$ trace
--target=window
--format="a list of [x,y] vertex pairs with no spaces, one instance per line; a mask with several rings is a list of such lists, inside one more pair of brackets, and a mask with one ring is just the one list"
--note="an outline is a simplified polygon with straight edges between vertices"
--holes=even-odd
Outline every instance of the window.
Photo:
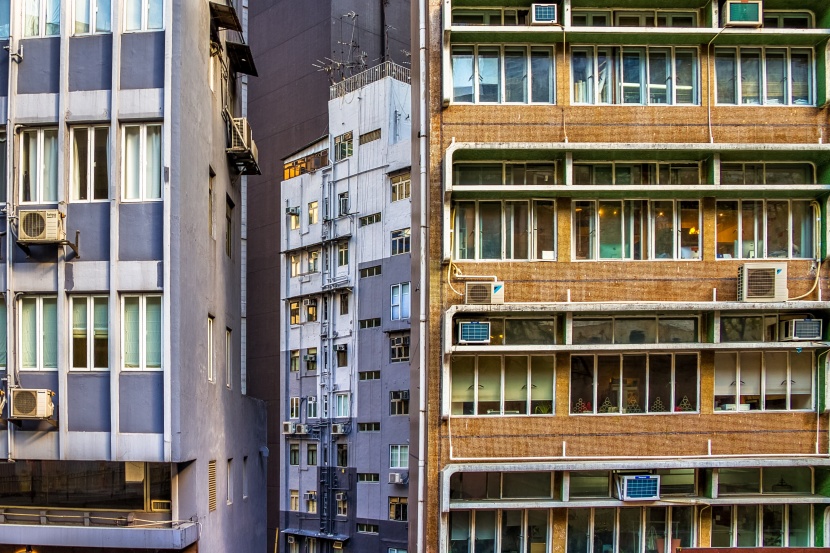
[[391,232],[391,255],[397,255],[410,252],[410,228],[396,230]]
[[317,370],[317,348],[308,348],[307,353],[304,358],[306,362],[306,371],[312,372]]
[[318,201],[308,202],[308,225],[318,224]]
[[289,372],[298,372],[300,364],[300,350],[290,350]]
[[782,351],[762,351],[754,350],[738,352],[719,352],[715,354],[715,376],[714,407],[716,411],[748,411],[813,410],[813,373],[814,361],[812,352]]
[[595,163],[574,163],[573,170],[573,184],[578,185],[696,185],[701,184],[700,162],[612,162]]
[[289,256],[290,270],[290,277],[297,277],[300,273],[300,254],[292,254]]
[[10,0],[0,0],[0,40],[8,39],[10,35]]
[[299,448],[299,443],[290,443],[289,446],[289,466],[299,466],[299,457],[300,453]]
[[629,47],[586,46],[572,48],[571,67],[573,84],[572,95],[575,104],[614,104],[691,105],[699,103],[697,50],[691,48],[657,47]]
[[380,371],[375,370],[373,371],[363,371],[359,372],[359,380],[361,381],[380,380]]
[[209,236],[213,239],[215,239],[214,228],[214,199],[215,177],[215,173],[212,167],[209,167],[208,197],[208,230]]
[[75,296],[71,298],[72,320],[72,337],[71,348],[72,370],[105,370],[109,368],[108,330],[108,298],[104,296],[94,297]]
[[349,393],[338,393],[334,395],[335,405],[335,412],[334,416],[337,418],[348,418],[350,415],[350,397]]
[[381,139],[381,129],[375,129],[375,130],[359,135],[359,144],[361,145]]
[[312,514],[317,512],[317,495],[316,491],[309,491],[305,493],[306,508],[306,512]]
[[45,203],[50,202],[56,202],[58,198],[58,138],[57,129],[51,128],[33,130],[24,130],[21,134],[22,145],[21,150],[21,202]]
[[317,466],[317,444],[307,443],[307,466]]
[[344,367],[348,365],[348,348],[347,344],[338,344],[335,346],[336,360],[336,367]]
[[122,165],[123,199],[138,201],[161,199],[162,156],[161,151],[161,124],[144,124],[140,125],[123,125],[123,160]]
[[390,336],[390,362],[402,362],[409,361],[410,355],[410,337],[407,333],[407,335]]
[[300,227],[300,207],[290,207],[286,210],[288,215],[289,229],[292,230],[298,230]]
[[284,180],[288,180],[300,175],[315,171],[320,168],[329,164],[328,157],[328,149],[302,157],[295,160],[284,163]]
[[122,319],[123,331],[122,342],[123,354],[122,352],[124,370],[154,370],[161,369],[162,335],[162,297],[157,295],[126,295],[122,297],[123,305]]
[[339,516],[346,517],[348,512],[348,503],[346,499],[336,499],[336,515]]
[[644,413],[697,412],[698,385],[699,377],[697,354],[639,354],[575,355],[571,357],[571,414]]
[[572,343],[577,345],[588,344],[643,344],[666,343],[695,343],[700,341],[698,326],[699,318],[692,316],[664,316],[602,317],[576,316],[572,324]]
[[410,173],[402,174],[391,177],[391,201],[394,202],[410,198],[411,192],[411,186]]
[[291,325],[300,325],[300,301],[292,301],[289,305],[289,316]]
[[451,362],[451,415],[544,415],[553,414],[554,372],[554,357],[548,356],[505,355],[500,356],[481,355],[483,356],[454,356]]
[[227,459],[227,478],[226,487],[227,491],[226,502],[229,506],[233,501],[233,478],[232,463],[232,459]]
[[410,316],[410,282],[391,285],[391,320],[399,320],[408,319]]
[[[566,553],[623,553],[633,548],[640,549],[640,541],[643,536],[647,542],[649,533],[658,536],[654,541],[662,543],[667,547],[659,552],[674,549],[668,545],[676,543],[683,548],[692,547],[695,533],[695,508],[690,506],[656,507],[576,509],[568,509],[567,522],[569,530]],[[608,543],[613,544],[601,549],[600,543]],[[602,542],[587,538],[596,535]]]
[[387,549],[387,553],[407,553],[406,549],[391,547]]
[[339,295],[339,311],[340,315],[349,315],[349,293],[344,292]]
[[316,396],[308,396],[307,400],[307,404],[306,415],[309,419],[318,417],[317,410],[317,406],[318,402]]
[[771,163],[761,162],[741,163],[723,162],[720,167],[721,185],[764,184],[785,185],[815,184],[815,168],[812,164],[795,162],[785,163]]
[[75,0],[74,7],[74,35],[106,33],[111,32],[111,9],[110,0]]
[[657,200],[653,201],[637,200],[580,200],[573,202],[574,256],[575,260],[618,259],[634,260],[649,259],[700,259],[700,217],[699,200]]
[[452,9],[452,26],[470,26],[474,25],[497,26],[506,26],[525,25],[529,24],[529,9],[525,9],[505,8],[507,9],[493,8],[475,8],[471,9]]
[[20,299],[20,369],[42,370],[47,369],[57,369],[57,345],[57,297],[48,297],[31,296]]
[[308,252],[307,265],[308,263],[308,273],[316,273],[320,271],[319,264],[320,250],[313,250]]
[[306,309],[306,322],[316,322],[318,317],[317,299],[312,298],[304,300],[304,302]]
[[465,162],[453,164],[453,186],[513,186],[536,185],[553,185],[557,183],[556,163],[546,162],[527,163],[523,162],[478,162],[474,163]]
[[225,252],[227,257],[231,258],[234,250],[234,223],[233,219],[234,207],[234,203],[229,196],[226,196],[226,217]]
[[359,218],[359,225],[361,227],[381,222],[381,213],[375,213],[370,215],[364,216]]
[[358,423],[358,432],[380,432],[380,422],[367,422],[365,423]]
[[764,9],[763,14],[764,28],[805,29],[814,27],[813,20],[811,12],[806,11],[802,12],[789,10],[778,12]]
[[213,329],[214,323],[214,316],[208,316],[207,323],[207,378],[209,382],[215,382],[216,378],[215,373],[215,363],[214,359],[215,357]]
[[[0,204],[6,203],[6,199],[7,170],[8,166],[7,161],[7,140],[6,133],[0,130]],[[0,40],[2,40],[2,9],[3,0],[0,0]],[[5,8],[8,12],[8,3]]]
[[72,157],[71,178],[72,201],[103,200],[108,199],[109,191],[108,171],[109,167],[109,127],[76,127],[71,130]]
[[469,46],[452,46],[453,102],[462,103],[554,103],[554,76],[553,51],[552,47],[504,46]]
[[336,445],[336,467],[348,467],[348,444],[341,443]]
[[60,17],[61,11],[60,0],[27,0],[24,5],[23,37],[55,36],[60,34]]
[[336,162],[341,161],[349,157],[353,154],[353,134],[351,131],[338,136],[334,140],[334,161]]
[[[490,345],[549,345],[562,343],[556,332],[557,324],[556,316],[547,318],[488,317],[486,321],[490,323]],[[459,344],[461,328],[460,323],[469,321],[459,321],[455,344]],[[477,322],[474,318],[472,322]]]
[[0,369],[5,370],[7,367],[7,351],[8,337],[7,320],[7,310],[5,301],[0,301]]
[[379,473],[358,473],[357,478],[357,482],[368,483],[379,483]]
[[289,511],[299,511],[299,490],[291,489],[293,490],[289,490]]
[[248,481],[248,457],[244,455],[243,459],[242,478],[242,494],[243,500],[248,498],[249,494]]
[[399,391],[390,391],[390,415],[409,415],[409,390],[401,390]]
[[340,267],[347,266],[349,262],[349,247],[348,242],[341,242],[338,246],[338,266]]
[[816,214],[813,202],[805,200],[732,200],[734,201],[717,201],[716,236],[717,257],[723,259],[740,258],[744,259],[765,258],[813,258],[816,254]]
[[597,27],[618,26],[625,27],[629,26],[642,27],[697,27],[697,14],[693,11],[662,11],[646,10],[638,11],[616,10],[595,10],[573,9],[571,22],[573,26],[592,26]]
[[547,200],[509,200],[507,201],[463,201],[455,203],[454,251],[457,259],[466,260],[507,259],[529,259],[554,260],[556,256],[556,235],[555,202]]
[[390,462],[389,467],[393,469],[404,469],[408,468],[409,454],[409,445],[398,445],[394,444],[390,446]]
[[362,523],[357,523],[357,533],[366,533],[377,534],[379,531],[379,525],[374,524]]
[[343,192],[338,195],[338,216],[344,216],[349,214],[349,192]]
[[408,501],[407,497],[389,497],[389,520],[398,521],[407,521],[408,517],[407,512],[407,505]]
[[297,396],[293,396],[295,397],[290,397],[289,406],[290,406],[289,411],[289,419],[298,419],[300,416],[300,412],[301,398]]
[[163,28],[163,0],[125,0],[124,5],[124,31],[138,31],[157,30]]
[[365,278],[382,275],[382,270],[380,265],[376,265],[378,266],[373,266],[361,269],[360,270],[360,278]]
[[812,544],[811,536],[813,529],[813,509],[811,504],[787,504],[777,503],[765,505],[718,505],[712,507],[712,547],[808,547]]
[[814,105],[815,101],[813,86],[813,50],[804,48],[715,48],[716,100],[718,104],[747,105]]
[[379,327],[381,326],[381,318],[371,318],[369,319],[363,319],[359,321],[359,329],[365,329]]

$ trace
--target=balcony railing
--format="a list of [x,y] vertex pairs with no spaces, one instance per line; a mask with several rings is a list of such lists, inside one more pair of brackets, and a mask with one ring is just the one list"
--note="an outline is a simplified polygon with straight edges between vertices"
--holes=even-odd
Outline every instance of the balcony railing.
[[411,84],[411,74],[410,69],[401,66],[389,61],[387,61],[372,68],[355,75],[335,84],[330,87],[330,100],[341,97],[386,77],[390,77],[401,82]]

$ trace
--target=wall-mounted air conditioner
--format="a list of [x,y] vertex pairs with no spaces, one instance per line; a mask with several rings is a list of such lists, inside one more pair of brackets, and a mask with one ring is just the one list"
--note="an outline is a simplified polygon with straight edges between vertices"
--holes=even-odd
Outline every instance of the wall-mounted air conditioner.
[[346,425],[344,424],[332,424],[331,431],[332,435],[343,435],[347,433],[346,430]]
[[11,397],[10,420],[31,419],[40,420],[51,419],[54,413],[54,405],[51,398],[56,394],[50,390],[42,389],[11,389]]
[[340,352],[346,352],[348,348],[347,349],[347,344],[339,344],[335,345],[335,351]]
[[531,11],[531,25],[549,25],[558,23],[558,12],[556,4],[532,4]]
[[298,207],[287,207],[286,209],[286,213],[287,215],[298,216],[300,215],[300,208]]
[[303,360],[307,362],[316,362],[317,358],[316,354],[306,354],[303,356]]
[[304,494],[304,498],[305,500],[309,500],[316,501],[317,497],[317,492],[315,491],[311,491],[309,492],[305,492]]
[[346,493],[342,492],[339,492],[335,494],[335,501],[345,501],[346,499]]
[[723,7],[723,25],[727,27],[733,27],[737,26],[746,27],[760,27],[763,23],[763,4],[762,0],[727,0]]
[[460,321],[458,327],[459,331],[458,340],[459,344],[490,344],[490,321]]
[[390,484],[398,485],[404,483],[404,478],[402,473],[398,472],[390,472],[388,482]]
[[794,319],[780,322],[779,327],[779,337],[780,341],[822,340],[822,323],[821,319]]
[[400,393],[400,399],[405,400],[409,400],[410,396],[409,390],[402,390]]
[[306,306],[316,306],[317,304],[317,299],[313,298],[307,298],[303,300],[303,304]]
[[504,282],[468,282],[466,285],[465,304],[472,304],[488,305],[492,304],[504,304]]
[[65,233],[63,217],[59,210],[53,209],[48,210],[19,210],[18,241],[32,243],[53,243],[65,240]]
[[283,434],[294,434],[296,431],[296,426],[294,422],[290,422],[286,421],[287,422],[283,422]]
[[294,429],[294,433],[300,435],[307,435],[309,432],[309,426],[306,424],[296,424]]
[[738,287],[738,300],[745,302],[773,302],[784,301],[788,300],[787,275],[787,263],[747,263],[739,267],[737,289]]
[[617,498],[624,501],[637,501],[660,500],[660,475],[615,475],[615,489]]

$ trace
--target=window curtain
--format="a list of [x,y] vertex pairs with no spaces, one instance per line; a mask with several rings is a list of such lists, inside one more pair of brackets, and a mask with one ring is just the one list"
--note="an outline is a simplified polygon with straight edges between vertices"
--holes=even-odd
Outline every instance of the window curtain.
[[405,319],[410,317],[410,286],[409,282],[401,285],[401,318]]
[[147,297],[146,302],[146,368],[161,368],[161,333],[162,329],[161,302],[161,297]]
[[161,126],[157,125],[152,125],[147,127],[146,134],[146,156],[145,177],[146,181],[145,194],[145,199],[156,199],[161,198]]
[[90,32],[90,0],[75,0],[74,11],[74,34],[85,34]]
[[104,297],[94,298],[93,315],[93,320],[94,332],[93,336],[94,346],[94,353],[93,368],[109,368],[108,347],[108,299]]
[[21,351],[21,365],[24,369],[37,367],[37,302],[36,298],[26,298],[21,301],[21,318],[20,329]]
[[57,201],[58,178],[58,141],[57,130],[48,130],[43,132],[43,176],[42,195],[39,201],[48,202],[53,202]]
[[28,202],[36,200],[34,194],[38,186],[38,164],[37,133],[36,131],[23,132],[22,141],[22,158],[21,163],[23,170],[21,189],[21,201]]
[[129,297],[124,300],[123,326],[124,328],[123,348],[124,368],[139,368],[140,364],[140,345],[139,337],[140,331],[139,308],[139,297]]
[[24,19],[24,37],[31,37],[39,35],[40,19],[40,0],[25,0]]
[[42,301],[42,329],[43,343],[42,347],[43,351],[43,368],[57,368],[57,302],[56,298],[44,298]]
[[124,195],[125,199],[141,199],[140,182],[140,173],[141,169],[140,164],[140,127],[136,126],[130,126],[125,128],[124,163]]

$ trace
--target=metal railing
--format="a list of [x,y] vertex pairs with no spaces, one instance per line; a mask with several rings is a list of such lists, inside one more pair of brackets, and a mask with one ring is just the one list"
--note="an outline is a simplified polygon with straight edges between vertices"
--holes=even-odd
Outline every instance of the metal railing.
[[338,98],[350,93],[386,77],[390,77],[401,82],[411,84],[411,73],[410,69],[400,66],[390,61],[387,61],[335,84],[330,87],[330,100]]

